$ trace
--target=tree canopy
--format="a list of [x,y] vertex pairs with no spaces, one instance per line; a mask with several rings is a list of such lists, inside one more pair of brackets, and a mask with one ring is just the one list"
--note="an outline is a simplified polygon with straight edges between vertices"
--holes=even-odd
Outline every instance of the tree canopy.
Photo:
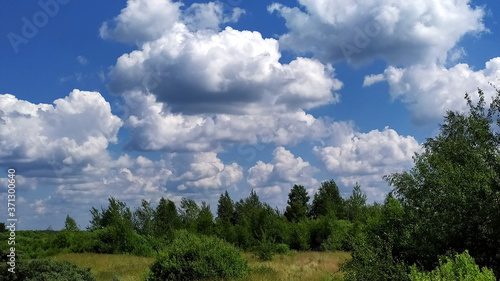
[[310,198],[307,193],[306,189],[301,185],[294,185],[289,194],[288,193],[288,198],[286,210],[284,214],[286,218],[290,221],[298,222],[302,219],[306,218],[308,209],[308,203]]

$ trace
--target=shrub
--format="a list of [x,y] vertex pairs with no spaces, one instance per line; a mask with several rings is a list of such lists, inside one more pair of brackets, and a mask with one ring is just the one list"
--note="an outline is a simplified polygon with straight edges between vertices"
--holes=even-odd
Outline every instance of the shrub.
[[100,230],[94,231],[98,241],[94,247],[93,252],[115,254],[128,253],[143,256],[150,256],[154,255],[154,250],[148,243],[147,239],[141,236],[131,229],[126,229],[121,227],[111,226]]
[[194,280],[207,279],[232,278],[243,276],[249,272],[249,268],[246,260],[242,257],[240,252],[232,245],[215,237],[200,236],[189,233],[184,230],[180,230],[177,234],[173,242],[164,249],[150,268],[150,272],[146,278],[147,281],[162,280]]
[[0,274],[0,281],[20,280],[27,281],[66,281],[70,280],[75,281],[96,281],[96,278],[91,274],[90,269],[85,269],[77,267],[77,266],[66,261],[42,260],[34,260],[30,262],[20,262],[16,264],[15,274],[8,272],[6,266],[2,266],[0,270],[2,274]]
[[448,280],[463,281],[467,281],[471,280],[478,281],[496,281],[495,277],[492,271],[484,267],[480,269],[473,259],[469,254],[467,250],[464,253],[456,255],[454,260],[447,258],[445,263],[441,262],[439,266],[434,270],[430,272],[422,272],[417,269],[415,265],[411,267],[411,271],[409,277],[411,281],[444,281]]
[[262,243],[256,248],[258,256],[261,261],[268,261],[272,260],[272,258],[275,252],[275,245],[271,243],[267,242],[266,243]]
[[330,234],[326,240],[321,244],[321,250],[327,251],[349,250],[350,246],[349,245],[349,240],[352,227],[352,223],[348,221],[342,220],[338,220],[333,223],[333,228]]
[[280,254],[286,254],[290,252],[290,249],[288,245],[286,244],[276,244],[275,247],[275,253]]
[[405,281],[409,280],[408,275],[407,267],[404,263],[396,262],[393,256],[391,245],[378,237],[371,237],[363,233],[359,233],[355,238],[352,244],[353,249],[352,254],[352,259],[346,262],[342,267],[342,269],[345,273],[345,281],[367,281],[378,280]]
[[307,221],[302,221],[300,222],[291,224],[290,231],[290,249],[299,250],[308,250],[309,248],[309,241],[310,235],[307,223]]
[[97,233],[95,232],[84,231],[81,231],[72,233],[73,234],[73,238],[72,243],[69,248],[70,253],[71,252],[79,253],[90,252],[97,252],[99,242],[97,238]]

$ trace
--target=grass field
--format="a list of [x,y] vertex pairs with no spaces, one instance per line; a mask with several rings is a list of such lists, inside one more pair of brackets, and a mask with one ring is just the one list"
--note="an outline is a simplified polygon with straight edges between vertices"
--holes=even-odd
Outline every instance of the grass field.
[[283,255],[275,255],[272,261],[264,262],[259,261],[252,253],[245,253],[244,256],[248,259],[253,270],[251,275],[244,279],[250,281],[284,280],[291,281],[331,281],[342,280],[339,268],[341,264],[351,257],[349,253],[343,252],[293,252]]
[[[248,260],[252,270],[252,274],[244,278],[242,281],[268,281],[283,280],[292,281],[296,280],[313,281],[331,281],[342,280],[339,272],[339,268],[341,264],[350,258],[350,254],[345,252],[293,252],[283,255],[275,255],[272,261],[263,262],[258,260],[252,253],[243,253],[244,257]],[[81,267],[91,268],[98,281],[111,281],[115,280],[126,281],[141,281],[149,266],[155,259],[128,255],[117,255],[95,254],[90,253],[84,254],[71,254],[62,254],[52,257],[52,259],[69,261]]]
[[143,280],[143,276],[148,270],[150,265],[155,260],[151,258],[129,255],[97,254],[91,253],[77,254],[73,253],[69,253],[67,254],[60,254],[50,258],[57,260],[65,260],[73,263],[81,267],[90,268],[92,272],[96,277],[98,281],[109,281],[113,280],[126,281],[136,281]]

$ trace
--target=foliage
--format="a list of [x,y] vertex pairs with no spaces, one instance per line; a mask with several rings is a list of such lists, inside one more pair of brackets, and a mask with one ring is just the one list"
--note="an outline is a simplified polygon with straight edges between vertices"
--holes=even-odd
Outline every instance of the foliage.
[[499,114],[500,92],[487,111],[483,93],[479,89],[479,102],[473,104],[469,96],[465,96],[469,106],[469,113],[448,112],[437,136],[428,140],[424,145],[425,152],[414,157],[415,166],[410,171],[393,174],[387,177],[388,182],[395,187],[394,192],[404,208],[405,214],[401,222],[408,227],[409,233],[406,241],[395,241],[397,246],[404,250],[399,253],[399,258],[406,260],[409,264],[419,263],[428,271],[437,264],[437,257],[451,251],[460,252],[469,249],[479,265],[490,267],[499,274],[500,270],[500,220],[498,215],[500,211],[500,135],[494,121],[500,124]]
[[79,229],[77,225],[75,220],[68,215],[67,216],[65,221],[65,225],[64,230],[69,231],[79,231]]
[[100,253],[114,254],[129,253],[144,256],[152,256],[154,253],[146,238],[138,234],[132,229],[125,229],[113,226],[97,231],[96,234],[98,243],[94,246],[93,252]]
[[142,199],[140,207],[136,208],[133,214],[133,222],[134,228],[139,234],[144,235],[152,235],[154,232],[154,222],[153,220],[155,216],[155,210],[151,207],[151,203],[149,201]]
[[[59,249],[55,249],[52,245],[52,241],[56,236],[58,232],[52,231],[16,231],[15,245],[16,249],[16,257],[20,259],[32,259],[36,258],[45,257],[59,252]],[[9,233],[0,233],[0,241],[4,241],[0,244],[0,248],[3,253],[10,252],[11,245],[8,245],[7,241]]]
[[[487,266],[495,271],[500,271],[500,220],[497,214],[500,212],[500,135],[498,131],[500,100],[500,91],[487,111],[482,93],[479,89],[479,102],[475,104],[466,96],[469,107],[469,113],[448,112],[438,135],[427,140],[423,145],[424,151],[414,157],[415,166],[409,171],[393,174],[386,177],[387,181],[394,187],[394,192],[390,193],[381,209],[366,219],[355,220],[355,226],[351,244],[353,258],[345,267],[347,280],[409,280],[407,264],[418,264],[424,270],[432,270],[438,263],[438,257],[453,252],[463,252],[468,248],[480,266]],[[359,229],[358,225],[364,221],[365,225]],[[371,206],[364,215],[370,214]],[[497,126],[493,125],[496,117]]]
[[322,182],[317,192],[314,197],[311,207],[310,213],[310,217],[315,218],[328,215],[329,216],[333,215],[340,219],[344,218],[344,199],[340,196],[338,187],[336,183],[332,180]]
[[407,268],[404,264],[397,261],[393,255],[391,245],[387,243],[379,237],[372,235],[367,235],[359,234],[353,242],[353,246],[352,259],[347,262],[342,269],[345,271],[345,281],[362,281],[383,280],[387,280],[408,281]]
[[280,243],[282,244],[276,244],[274,248],[274,252],[277,254],[286,254],[290,252],[290,249],[288,245],[286,244]]
[[183,224],[185,229],[187,229],[190,231],[196,231],[197,226],[196,225],[196,221],[198,218],[200,214],[200,208],[197,203],[193,200],[192,199],[182,198],[179,210],[179,217]]
[[218,202],[217,211],[217,220],[229,222],[233,222],[234,224],[234,204],[229,195],[227,191],[225,191],[225,193],[221,195]]
[[176,239],[169,245],[165,249],[159,256],[150,268],[150,272],[146,280],[193,280],[223,278],[232,278],[244,276],[249,273],[249,268],[246,260],[243,258],[238,250],[226,242],[214,237],[200,236],[194,235],[184,230],[176,233]]
[[220,220],[216,220],[214,230],[216,236],[232,244],[237,244],[238,240],[237,235],[235,230],[235,226],[232,225],[230,221]]
[[359,231],[360,225],[354,225],[349,238],[350,242],[349,245],[352,249],[352,259],[345,264],[346,280],[352,281],[379,280],[408,280],[407,271],[407,266],[399,258],[401,252],[399,240],[404,240],[405,234],[405,225],[400,222],[405,217],[404,210],[397,200],[389,194],[382,208],[380,220],[373,220],[371,224],[365,225],[361,231]]
[[367,198],[366,194],[361,191],[361,187],[357,182],[353,189],[353,193],[345,202],[345,214],[347,219],[351,221],[364,221],[366,214],[366,202]]
[[198,233],[205,235],[212,235],[214,232],[214,220],[213,215],[210,209],[210,206],[208,205],[204,202],[202,202],[202,205],[198,216],[196,219],[196,228]]
[[3,265],[0,268],[1,273],[0,276],[0,281],[20,280],[27,281],[66,281],[70,280],[79,281],[96,281],[95,277],[91,274],[90,269],[86,269],[80,268],[73,264],[66,261],[40,260],[34,260],[30,262],[19,262],[16,264],[15,275],[7,271],[7,267]]
[[344,220],[337,220],[333,222],[333,226],[331,231],[327,239],[320,246],[321,250],[326,251],[341,251],[341,250],[345,251],[350,249],[351,234],[353,225],[351,222]]
[[108,199],[109,205],[107,209],[101,208],[101,212],[94,207],[92,207],[91,211],[92,218],[90,222],[89,230],[96,230],[105,228],[109,226],[116,226],[121,225],[125,228],[132,228],[132,215],[130,209],[126,205],[126,203],[115,199],[113,196]]
[[284,215],[288,220],[292,222],[296,222],[305,218],[306,218],[309,199],[310,199],[304,186],[300,185],[294,185],[290,192],[288,196],[287,206]]
[[154,224],[155,234],[159,236],[171,233],[175,230],[180,228],[181,224],[180,218],[179,218],[176,207],[174,202],[170,200],[166,200],[163,196],[160,200],[155,212],[154,220]]
[[310,235],[308,222],[306,221],[300,221],[302,222],[295,223],[290,225],[290,249],[297,250],[308,250],[310,247],[309,243],[310,239]]
[[266,243],[262,243],[258,246],[257,246],[256,250],[260,260],[263,261],[268,261],[272,260],[272,258],[275,252],[275,246],[274,244],[269,242],[264,242]]
[[445,281],[449,280],[464,281],[474,280],[475,281],[497,281],[492,271],[484,267],[480,269],[473,259],[466,250],[464,253],[456,255],[454,259],[451,259],[447,257],[445,262],[440,262],[440,265],[434,270],[430,272],[422,272],[418,270],[416,266],[412,266],[409,276],[411,281]]

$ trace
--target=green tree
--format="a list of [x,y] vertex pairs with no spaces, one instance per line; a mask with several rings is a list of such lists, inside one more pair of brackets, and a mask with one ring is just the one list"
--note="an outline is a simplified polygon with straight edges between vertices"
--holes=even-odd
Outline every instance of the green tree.
[[245,200],[241,199],[239,200],[241,201],[236,202],[234,206],[235,211],[234,216],[235,214],[235,222],[237,223],[243,219],[244,218],[249,218],[255,216],[258,211],[262,206],[262,204],[256,192],[252,189],[250,195]]
[[225,193],[221,195],[218,202],[217,211],[217,220],[232,222],[234,217],[234,204],[229,195],[227,191],[225,191]]
[[193,200],[192,199],[182,198],[179,210],[179,217],[182,222],[184,225],[184,227],[190,231],[195,231],[196,225],[196,219],[197,221],[199,214],[200,216],[200,208],[197,203]]
[[6,223],[0,222],[0,233],[8,232],[8,231],[5,224]]
[[132,228],[133,225],[132,220],[132,214],[130,210],[126,205],[126,203],[115,199],[113,196],[108,199],[109,205],[107,209],[101,208],[101,212],[94,207],[90,210],[92,217],[91,224],[89,227],[90,230],[96,230],[105,228],[111,226],[122,225],[127,228]]
[[152,235],[154,231],[154,222],[155,210],[151,206],[149,201],[142,199],[140,207],[136,208],[133,214],[133,219],[134,227],[139,234],[144,235]]
[[177,209],[174,202],[170,200],[166,200],[166,199],[162,197],[159,202],[159,204],[156,209],[154,220],[155,233],[158,235],[163,235],[171,233],[174,230],[179,228],[181,223],[177,211]]
[[365,219],[366,213],[366,202],[367,198],[366,194],[361,191],[361,187],[357,182],[353,189],[352,195],[346,200],[345,205],[345,210],[346,218],[351,221],[361,221]]
[[199,212],[199,216],[196,219],[196,226],[198,233],[206,235],[210,235],[214,233],[214,218],[209,205],[208,205],[204,202],[202,202],[201,208]]
[[237,243],[237,238],[234,225],[233,226],[234,220],[234,204],[229,195],[227,191],[220,196],[218,203],[217,210],[217,216],[215,224],[215,230],[218,236],[218,237],[222,238],[228,242],[233,243]]
[[64,230],[69,231],[79,231],[79,229],[77,225],[75,220],[68,215],[67,216],[65,221],[65,225]]
[[288,204],[286,210],[284,214],[287,219],[292,222],[296,222],[307,217],[307,211],[308,203],[310,198],[307,194],[306,189],[301,185],[294,185],[289,194],[288,195]]
[[350,238],[349,245],[352,250],[352,259],[347,262],[344,266],[345,280],[352,281],[381,280],[404,281],[408,281],[408,269],[402,258],[406,254],[404,246],[409,240],[407,235],[409,226],[405,224],[406,215],[405,210],[398,200],[389,193],[385,200],[384,205],[380,207],[377,205],[370,207],[375,214],[380,213],[367,220],[366,225],[362,225],[358,222],[353,224],[353,230]]
[[395,187],[394,192],[406,211],[405,224],[411,225],[412,232],[408,241],[412,241],[402,258],[411,264],[418,263],[428,270],[436,264],[436,257],[450,251],[459,252],[469,249],[479,265],[491,267],[496,273],[500,272],[500,207],[500,135],[498,131],[499,120],[500,93],[497,89],[497,96],[486,110],[483,91],[479,90],[479,102],[474,105],[467,94],[466,98],[469,108],[469,113],[448,112],[437,136],[429,139],[423,144],[424,152],[414,157],[415,166],[409,171],[393,174],[387,177],[388,182]]
[[310,213],[311,218],[317,218],[321,216],[328,215],[335,215],[339,219],[344,219],[344,199],[340,196],[338,187],[336,183],[332,180],[322,182],[320,187],[314,197],[311,208]]

